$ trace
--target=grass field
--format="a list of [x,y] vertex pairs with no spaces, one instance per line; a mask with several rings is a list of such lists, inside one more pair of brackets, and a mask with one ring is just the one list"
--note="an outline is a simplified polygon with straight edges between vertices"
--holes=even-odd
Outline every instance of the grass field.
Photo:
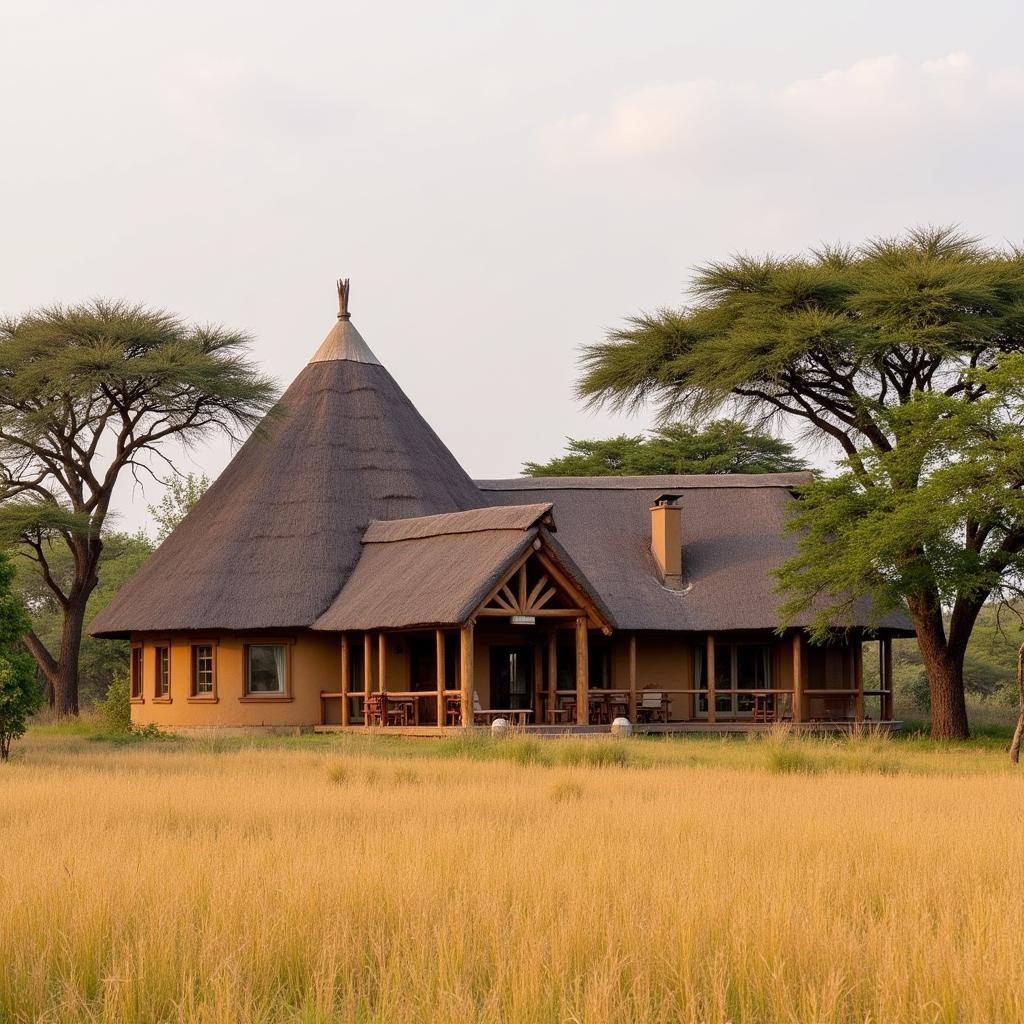
[[152,740],[117,744],[92,738],[82,729],[34,729],[0,773],[0,1021],[607,1022],[986,1022],[1024,1020],[1024,930],[1020,926],[1018,870],[1024,858],[1024,783],[995,738],[938,750],[924,740],[708,740],[408,740],[332,737],[253,741]]

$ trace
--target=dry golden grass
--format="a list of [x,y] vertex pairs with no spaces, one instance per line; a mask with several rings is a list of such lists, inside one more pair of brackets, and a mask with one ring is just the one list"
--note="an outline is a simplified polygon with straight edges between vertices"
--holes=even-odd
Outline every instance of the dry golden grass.
[[118,747],[74,737],[33,735],[0,774],[0,1021],[373,1022],[758,1022],[1006,1022],[1024,1020],[1024,943],[1017,876],[1024,854],[1024,787],[996,750],[942,752],[872,739],[851,744],[627,742],[624,766],[587,764],[619,757],[517,740],[497,753],[486,744],[343,740],[256,744],[155,742]]

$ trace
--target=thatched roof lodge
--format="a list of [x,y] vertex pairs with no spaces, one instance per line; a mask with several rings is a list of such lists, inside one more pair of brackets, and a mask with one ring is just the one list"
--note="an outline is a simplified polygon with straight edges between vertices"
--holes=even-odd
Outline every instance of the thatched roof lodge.
[[[471,480],[363,340],[348,316],[348,282],[340,282],[338,321],[277,406],[181,524],[89,627],[94,636],[131,638],[133,720],[168,727],[454,727],[485,723],[498,716],[532,727],[604,726],[618,716],[650,729],[755,728],[777,721],[840,723],[892,719],[891,638],[911,634],[907,620],[893,615],[873,625],[867,612],[825,646],[809,645],[800,621],[781,633],[772,571],[793,552],[795,540],[784,529],[787,502],[805,474]],[[879,683],[866,690],[863,663],[865,642],[877,643]]]

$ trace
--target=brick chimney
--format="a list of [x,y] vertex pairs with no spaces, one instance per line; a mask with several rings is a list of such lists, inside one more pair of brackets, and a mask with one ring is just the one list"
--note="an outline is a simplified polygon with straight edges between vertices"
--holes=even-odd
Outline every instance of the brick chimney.
[[660,571],[664,585],[671,589],[682,589],[682,550],[681,509],[678,504],[679,495],[663,494],[657,498],[650,510],[651,518],[651,549]]

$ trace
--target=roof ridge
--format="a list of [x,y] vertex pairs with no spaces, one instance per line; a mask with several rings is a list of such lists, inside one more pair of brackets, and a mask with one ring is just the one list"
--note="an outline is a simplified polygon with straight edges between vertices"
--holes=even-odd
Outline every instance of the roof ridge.
[[499,479],[475,479],[474,483],[482,491],[616,490],[654,490],[666,487],[675,487],[693,490],[704,489],[723,489],[790,488],[810,481],[813,475],[805,470],[787,473],[765,474],[664,474],[645,476],[568,476],[522,477]]
[[362,536],[362,544],[376,544],[492,532],[527,532],[546,516],[551,515],[552,502],[482,506],[477,508],[392,520],[371,520]]

